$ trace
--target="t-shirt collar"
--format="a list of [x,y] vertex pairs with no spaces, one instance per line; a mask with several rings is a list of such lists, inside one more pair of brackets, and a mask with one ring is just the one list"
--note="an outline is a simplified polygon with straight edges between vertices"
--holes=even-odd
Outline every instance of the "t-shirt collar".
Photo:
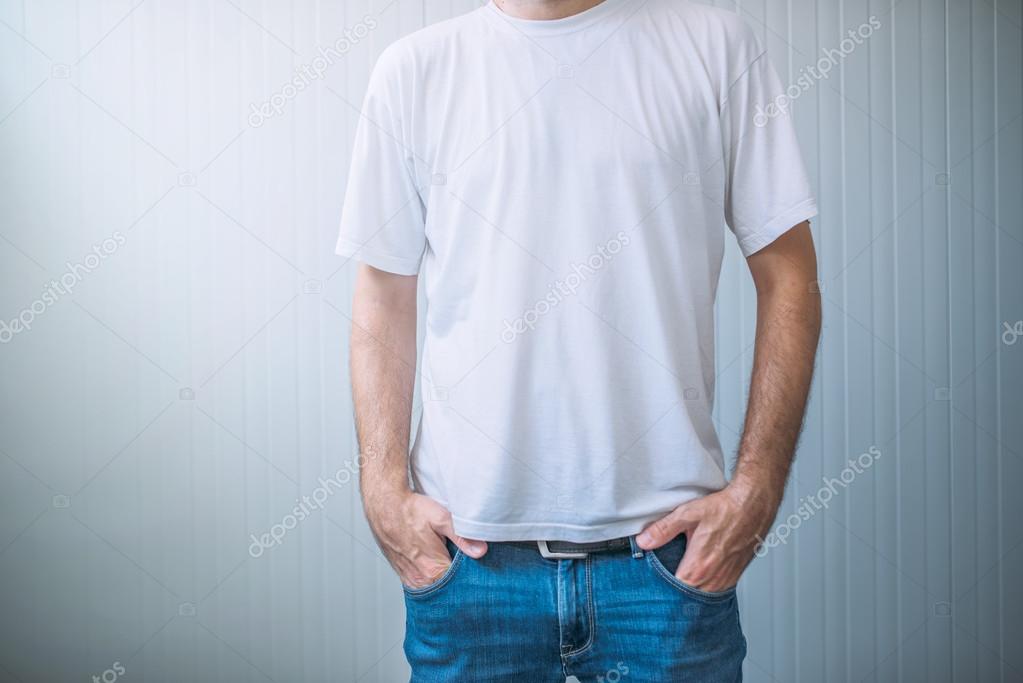
[[484,9],[485,13],[501,28],[534,36],[556,35],[581,30],[609,16],[630,0],[604,0],[588,10],[560,19],[543,20],[525,19],[511,16],[499,8],[494,0],[490,0]]

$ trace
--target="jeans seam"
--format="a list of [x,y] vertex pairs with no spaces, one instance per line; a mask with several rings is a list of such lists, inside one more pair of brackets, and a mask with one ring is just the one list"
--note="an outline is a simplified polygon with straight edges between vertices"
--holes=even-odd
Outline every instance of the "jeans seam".
[[590,557],[586,557],[585,562],[584,569],[586,577],[587,597],[587,602],[589,629],[588,638],[585,644],[581,647],[573,651],[567,653],[565,657],[574,657],[582,654],[593,646],[597,625],[596,618],[596,611],[593,598],[592,583],[592,561]]
[[555,587],[557,606],[558,632],[559,640],[559,653],[562,659],[564,669],[564,658],[566,651],[564,641],[564,632],[563,623],[564,617],[561,597],[562,589],[562,582],[561,561],[556,561],[556,583]]

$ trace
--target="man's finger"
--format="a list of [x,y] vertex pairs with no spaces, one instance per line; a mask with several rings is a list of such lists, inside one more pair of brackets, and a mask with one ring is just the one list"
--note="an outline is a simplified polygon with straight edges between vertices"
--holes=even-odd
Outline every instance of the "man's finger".
[[[431,548],[420,553],[414,558],[405,559],[396,569],[403,583],[410,588],[420,588],[428,585],[439,579],[447,570],[451,563],[451,559],[442,544],[440,551]],[[438,536],[438,541],[442,540]]]
[[694,503],[688,503],[680,506],[664,517],[650,524],[636,539],[639,546],[646,551],[661,547],[682,533],[693,529],[698,524],[698,519],[695,514],[696,510]]
[[471,539],[467,539],[452,533],[448,538],[464,553],[476,559],[480,558],[486,553],[488,548],[486,542]]
[[483,556],[487,551],[487,545],[485,542],[472,539],[467,539],[455,533],[450,516],[449,514],[446,520],[436,528],[437,532],[451,540],[464,554],[477,559]]
[[676,577],[689,584],[699,588],[703,581],[709,577],[704,576],[704,568],[697,565],[703,561],[703,540],[694,535],[687,538],[683,556],[675,572]]
[[429,584],[439,579],[447,570],[451,564],[451,560],[448,556],[443,559],[428,558],[424,560],[424,566],[422,573],[425,578],[424,584]]

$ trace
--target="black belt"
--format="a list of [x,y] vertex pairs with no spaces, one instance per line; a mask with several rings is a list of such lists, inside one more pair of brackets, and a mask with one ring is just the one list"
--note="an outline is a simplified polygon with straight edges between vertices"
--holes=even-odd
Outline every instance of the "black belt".
[[565,541],[513,541],[508,544],[533,549],[538,549],[542,556],[549,559],[582,559],[593,553],[612,552],[631,548],[630,537],[623,537],[603,541],[576,543]]

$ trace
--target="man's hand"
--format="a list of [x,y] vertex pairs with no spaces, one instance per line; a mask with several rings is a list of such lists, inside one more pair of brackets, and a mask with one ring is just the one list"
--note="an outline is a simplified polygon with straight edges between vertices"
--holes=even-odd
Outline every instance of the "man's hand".
[[685,554],[674,575],[683,583],[703,591],[720,592],[735,586],[743,572],[754,556],[759,537],[765,536],[777,512],[778,502],[766,495],[743,490],[736,484],[731,484],[722,490],[680,506],[666,516],[647,527],[636,539],[640,547],[648,551],[663,546],[683,532],[686,536]]
[[443,539],[448,538],[466,554],[474,558],[482,557],[487,551],[486,543],[463,538],[455,534],[450,513],[434,500],[407,490],[366,498],[367,518],[379,545],[403,584],[411,588],[423,587],[439,579],[452,562]]
[[389,273],[364,264],[359,267],[353,303],[351,339],[351,370],[357,429],[361,451],[374,454],[360,469],[360,485],[366,516],[381,549],[404,583],[413,588],[425,586],[440,577],[451,561],[443,540],[447,536],[470,557],[481,557],[486,551],[486,544],[466,540],[455,535],[449,512],[435,501],[410,491],[408,472],[408,452],[416,356],[417,277]]

